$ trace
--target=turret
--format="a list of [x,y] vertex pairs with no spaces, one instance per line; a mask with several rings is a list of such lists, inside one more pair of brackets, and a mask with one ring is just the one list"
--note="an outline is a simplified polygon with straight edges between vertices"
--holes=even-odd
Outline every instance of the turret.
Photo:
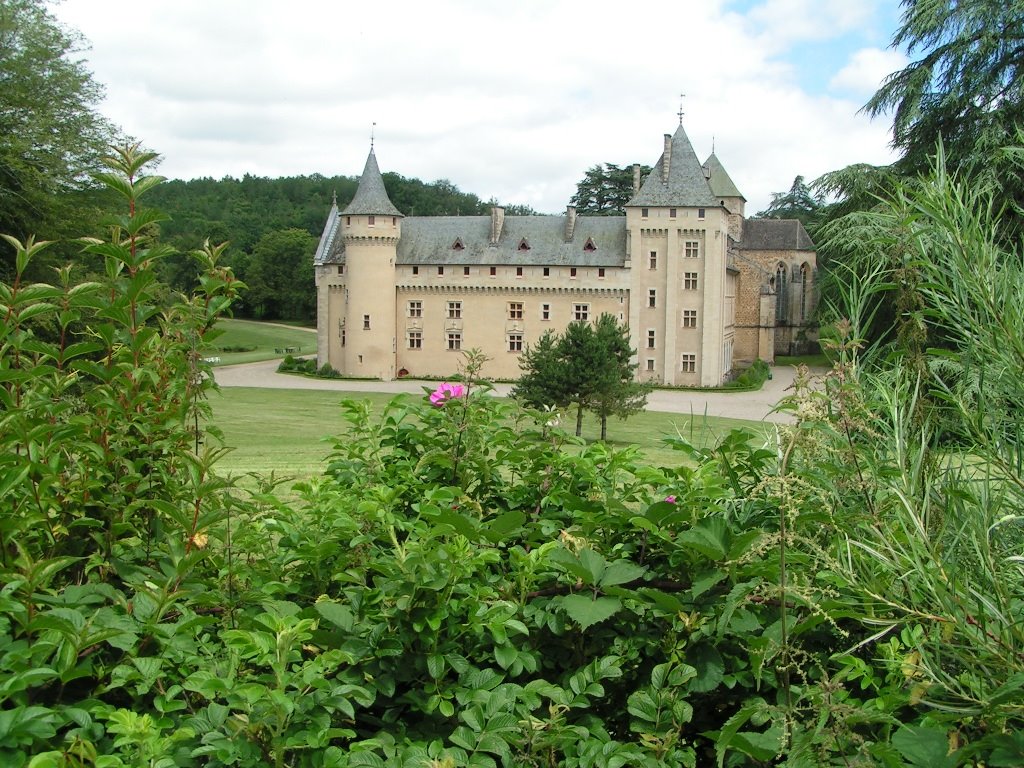
[[343,374],[392,380],[395,376],[396,320],[395,263],[403,216],[388,198],[372,146],[355,195],[351,202],[340,214],[340,232],[344,243],[347,277],[344,328]]

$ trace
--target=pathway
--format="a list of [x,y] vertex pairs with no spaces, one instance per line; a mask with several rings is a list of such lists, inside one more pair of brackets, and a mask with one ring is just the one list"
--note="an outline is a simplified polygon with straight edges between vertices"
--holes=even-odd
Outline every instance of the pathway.
[[[752,420],[763,420],[782,423],[793,421],[788,415],[774,412],[775,405],[789,392],[794,379],[795,370],[791,367],[774,367],[772,377],[759,391],[736,393],[655,389],[648,397],[647,410],[662,412],[725,417]],[[403,379],[389,382],[342,379],[322,379],[277,373],[278,360],[214,367],[216,382],[223,387],[255,387],[285,389],[302,389],[352,392],[423,393],[424,387],[433,388],[436,382]],[[495,390],[498,395],[507,395],[512,385],[496,384]]]

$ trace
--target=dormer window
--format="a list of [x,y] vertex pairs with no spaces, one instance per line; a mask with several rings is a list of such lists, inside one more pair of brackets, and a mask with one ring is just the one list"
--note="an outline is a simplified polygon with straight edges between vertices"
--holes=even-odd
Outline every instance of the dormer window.
[[518,246],[518,251],[526,251],[530,250],[530,246],[526,238],[522,238]]
[[462,251],[465,247],[461,239],[462,238],[457,238],[452,245],[452,249],[456,251]]
[[582,249],[586,252],[593,252],[597,249],[595,244],[592,238],[588,238]]

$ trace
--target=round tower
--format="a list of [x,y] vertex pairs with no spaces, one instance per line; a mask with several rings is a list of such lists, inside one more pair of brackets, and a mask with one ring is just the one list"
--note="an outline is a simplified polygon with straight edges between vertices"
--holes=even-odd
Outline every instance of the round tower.
[[354,198],[340,214],[340,233],[344,247],[347,281],[343,335],[343,374],[391,380],[395,378],[396,344],[396,313],[395,264],[400,236],[402,215],[388,198],[372,146]]

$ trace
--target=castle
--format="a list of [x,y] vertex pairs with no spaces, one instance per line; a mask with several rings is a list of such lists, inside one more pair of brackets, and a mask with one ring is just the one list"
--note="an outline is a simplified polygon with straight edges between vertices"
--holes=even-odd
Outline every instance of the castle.
[[714,152],[701,164],[680,122],[674,135],[665,134],[661,158],[644,181],[634,169],[634,193],[622,216],[583,216],[570,205],[564,215],[506,216],[499,206],[488,216],[405,217],[389,200],[372,146],[354,198],[343,210],[333,204],[314,258],[317,296],[318,365],[329,364],[344,375],[390,380],[402,376],[444,377],[456,372],[465,349],[479,348],[490,358],[482,373],[492,379],[518,379],[520,353],[549,329],[560,332],[573,320],[591,321],[606,312],[627,323],[638,364],[638,377],[668,385],[717,386],[757,358],[772,362],[775,355],[802,352],[815,342],[810,320],[814,304],[816,255],[813,243],[800,221],[745,219],[745,200]]

